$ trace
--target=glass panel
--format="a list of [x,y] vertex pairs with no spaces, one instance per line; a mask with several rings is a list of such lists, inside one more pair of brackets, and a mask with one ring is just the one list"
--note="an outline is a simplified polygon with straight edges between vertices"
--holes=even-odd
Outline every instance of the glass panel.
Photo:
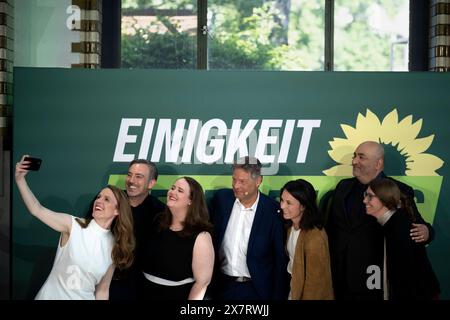
[[208,49],[209,69],[251,69],[274,70],[324,70],[324,0],[278,0],[274,1],[254,0],[208,0]]
[[375,1],[359,0],[335,0],[335,27],[334,50],[334,70],[339,71],[408,71],[409,17],[409,0],[379,0]]
[[172,69],[196,69],[197,39],[196,35],[197,23],[197,0],[122,0],[122,50],[121,55],[123,68],[149,68]]

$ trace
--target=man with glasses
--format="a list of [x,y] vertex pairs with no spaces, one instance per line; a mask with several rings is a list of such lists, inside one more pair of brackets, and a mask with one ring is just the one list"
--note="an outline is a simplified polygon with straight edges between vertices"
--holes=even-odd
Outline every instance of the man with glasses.
[[[340,181],[335,190],[327,221],[326,229],[328,234],[334,291],[336,299],[364,300],[383,299],[382,287],[370,285],[370,278],[373,274],[373,266],[378,266],[381,271],[383,265],[384,243],[382,229],[374,217],[366,214],[365,206],[363,202],[364,196],[372,196],[365,194],[368,184],[373,180],[386,177],[383,172],[384,166],[384,149],[378,142],[367,141],[360,144],[355,150],[352,163],[354,177]],[[414,201],[414,192],[412,188],[405,184],[390,178],[395,182],[405,196],[409,197],[414,209],[416,223],[411,230],[411,236],[414,241],[427,244],[434,239],[434,231],[431,225],[425,222],[418,211]]]

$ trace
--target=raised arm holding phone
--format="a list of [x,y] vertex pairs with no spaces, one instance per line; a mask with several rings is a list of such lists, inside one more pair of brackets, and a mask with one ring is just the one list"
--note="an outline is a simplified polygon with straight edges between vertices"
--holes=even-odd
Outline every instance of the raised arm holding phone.
[[25,178],[30,169],[38,170],[33,159],[26,155],[16,164],[15,178],[19,191],[26,206],[31,214],[53,229],[61,233],[54,263],[50,274],[38,293],[35,299],[40,300],[81,300],[108,299],[109,284],[115,268],[125,268],[132,264],[133,257],[134,241],[131,210],[125,195],[120,189],[109,185],[100,191],[92,206],[92,219],[81,219],[66,213],[55,212],[41,205],[29,187]]

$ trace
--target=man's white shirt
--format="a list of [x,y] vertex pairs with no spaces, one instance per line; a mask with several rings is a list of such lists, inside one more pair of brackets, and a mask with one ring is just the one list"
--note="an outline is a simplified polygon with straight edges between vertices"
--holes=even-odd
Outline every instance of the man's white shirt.
[[248,243],[253,222],[259,201],[260,193],[258,192],[257,198],[254,204],[249,208],[245,208],[237,198],[235,201],[230,218],[227,226],[219,253],[219,257],[221,262],[221,272],[230,276],[238,277],[242,276],[251,277],[246,263]]

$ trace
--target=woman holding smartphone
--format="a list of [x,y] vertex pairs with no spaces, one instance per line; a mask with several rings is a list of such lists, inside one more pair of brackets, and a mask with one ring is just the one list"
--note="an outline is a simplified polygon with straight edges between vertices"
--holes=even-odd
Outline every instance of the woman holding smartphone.
[[133,234],[131,209],[125,195],[120,189],[109,185],[100,191],[92,206],[92,219],[81,219],[68,214],[55,212],[42,206],[32,192],[27,183],[25,177],[29,170],[30,161],[24,159],[28,156],[23,156],[20,162],[16,163],[15,178],[19,191],[26,206],[31,214],[56,231],[61,233],[55,260],[50,274],[35,299],[40,300],[82,300],[107,299],[111,278],[115,267],[122,269],[130,266],[133,260],[134,238]]

